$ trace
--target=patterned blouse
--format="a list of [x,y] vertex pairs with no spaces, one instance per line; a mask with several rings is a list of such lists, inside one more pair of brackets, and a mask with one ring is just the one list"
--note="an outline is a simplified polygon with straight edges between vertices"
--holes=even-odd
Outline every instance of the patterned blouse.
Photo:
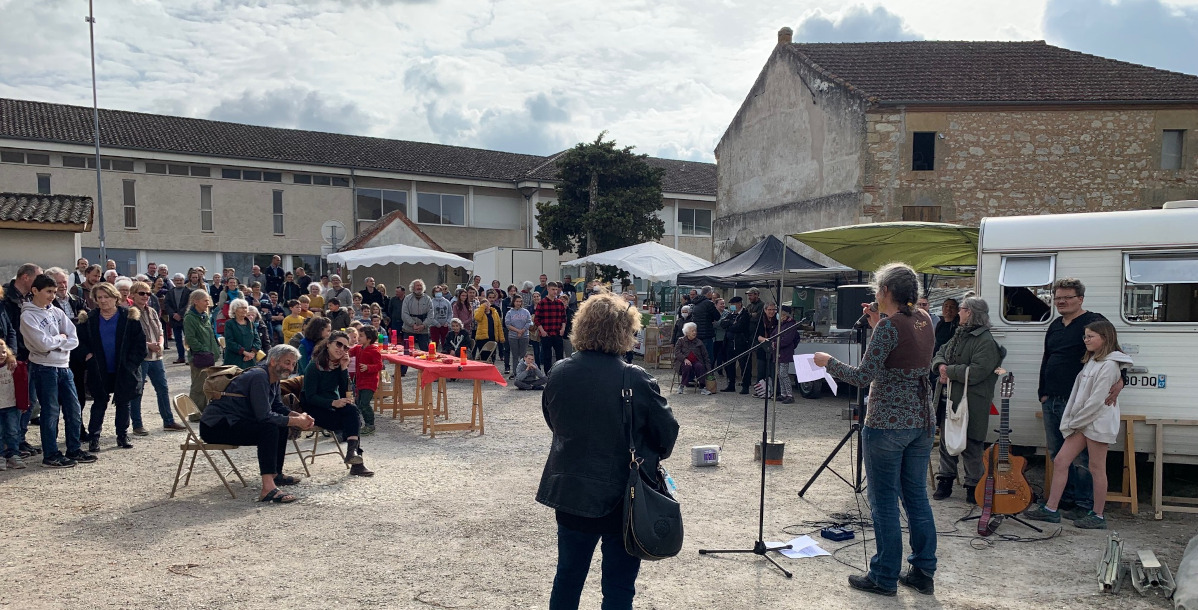
[[831,375],[858,386],[870,384],[869,400],[864,425],[877,429],[901,429],[928,428],[934,425],[935,417],[931,414],[929,381],[931,353],[934,342],[934,335],[927,314],[918,309],[914,316],[898,315],[882,319],[874,331],[861,366],[853,367],[832,358],[826,368]]

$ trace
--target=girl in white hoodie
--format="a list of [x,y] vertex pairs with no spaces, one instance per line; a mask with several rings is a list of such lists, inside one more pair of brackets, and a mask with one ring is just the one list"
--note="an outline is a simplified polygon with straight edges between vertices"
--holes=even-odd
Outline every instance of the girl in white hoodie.
[[1110,387],[1119,381],[1122,367],[1132,364],[1132,360],[1121,351],[1114,326],[1105,319],[1086,325],[1083,338],[1087,351],[1083,359],[1084,367],[1076,379],[1061,419],[1060,429],[1065,440],[1054,459],[1051,491],[1047,502],[1028,510],[1026,515],[1033,519],[1059,523],[1058,505],[1067,483],[1069,466],[1084,448],[1089,450],[1089,468],[1093,478],[1093,510],[1087,515],[1073,522],[1076,527],[1087,529],[1106,529],[1106,523],[1103,515],[1108,486],[1106,471],[1106,458],[1109,444],[1116,441],[1120,426],[1120,410],[1117,402],[1112,405],[1105,404]]

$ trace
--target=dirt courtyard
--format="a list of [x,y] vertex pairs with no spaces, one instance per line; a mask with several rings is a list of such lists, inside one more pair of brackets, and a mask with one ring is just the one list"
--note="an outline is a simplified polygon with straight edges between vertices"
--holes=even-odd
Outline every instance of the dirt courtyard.
[[[116,449],[109,416],[98,462],[63,470],[44,469],[32,460],[29,469],[0,473],[0,513],[7,517],[0,567],[0,608],[546,608],[556,561],[554,513],[533,499],[551,437],[541,417],[540,394],[485,384],[486,434],[447,433],[432,439],[421,435],[418,422],[379,417],[377,434],[364,440],[366,464],[378,473],[373,479],[350,478],[336,456],[319,457],[300,486],[287,488],[302,499],[291,505],[255,504],[259,485],[253,448],[230,453],[250,484],[232,500],[208,465],[198,465],[190,486],[168,499],[183,434],[162,432],[150,387],[142,411],[151,436],[133,437],[134,449]],[[670,560],[641,564],[637,608],[1166,608],[1168,601],[1141,597],[1128,586],[1117,596],[1100,594],[1094,572],[1108,534],[1064,525],[1053,539],[1029,541],[1058,531],[1055,525],[1042,536],[1009,521],[998,532],[1024,540],[984,542],[974,538],[974,522],[954,523],[969,512],[959,489],[953,499],[933,503],[940,535],[935,598],[901,588],[893,599],[852,591],[845,579],[866,564],[860,539],[837,544],[814,536],[836,557],[777,559],[795,575],[787,580],[765,560],[751,555],[699,556],[699,548],[751,548],[757,535],[758,469],[752,451],[761,434],[762,401],[736,394],[669,396],[681,430],[674,457],[665,462],[679,485],[687,538],[682,554]],[[839,413],[848,399],[829,397],[780,406],[775,436],[786,443],[784,466],[767,469],[764,539],[776,542],[816,530],[834,514],[867,510],[866,500],[830,473],[821,476],[802,500],[796,493],[848,428]],[[1121,504],[1109,508],[1110,525],[1125,539],[1127,557],[1146,547],[1176,570],[1187,540],[1198,530],[1198,516],[1170,513],[1155,522],[1144,502],[1137,517]],[[722,445],[722,464],[712,469],[690,466],[690,446]],[[469,384],[451,383],[451,415],[458,419],[469,410]],[[582,607],[599,608],[598,552]],[[167,366],[172,392],[186,391],[186,366]],[[847,478],[849,458],[846,450],[833,464]],[[297,459],[289,455],[285,472],[304,475]],[[1043,480],[1039,464],[1028,475],[1035,487]],[[670,372],[657,372],[668,387]]]

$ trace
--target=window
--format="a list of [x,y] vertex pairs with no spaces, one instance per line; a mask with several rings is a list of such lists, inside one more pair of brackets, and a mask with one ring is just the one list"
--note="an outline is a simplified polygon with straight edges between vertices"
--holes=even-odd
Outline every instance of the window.
[[159,174],[167,174],[167,168],[166,164],[161,163],[145,162],[145,169],[146,173]]
[[241,179],[241,171],[236,169],[222,168],[222,178],[227,179]]
[[209,184],[200,186],[200,208],[201,232],[214,232],[214,224],[212,202],[212,188]]
[[332,177],[331,182],[332,186],[341,187],[349,187],[350,185],[349,179],[344,177]]
[[18,163],[36,165],[50,165],[50,158],[48,154],[32,153],[27,153],[11,151],[0,151],[0,161],[11,163]]
[[912,171],[933,171],[935,167],[934,159],[935,155],[935,148],[936,132],[914,132],[912,140],[913,144],[912,151]]
[[113,159],[111,161],[113,170],[130,172],[134,171],[134,163],[132,160],[122,159]]
[[418,193],[418,216],[416,220],[420,223],[465,226],[464,214],[464,196],[458,195],[427,193]]
[[282,174],[279,172],[263,172],[263,181],[274,182],[282,182]]
[[48,174],[37,174],[37,193],[47,195],[51,194],[51,176]]
[[124,227],[127,229],[137,229],[137,220],[135,190],[135,180],[123,180],[123,197]]
[[941,222],[941,206],[903,206],[903,210],[902,221],[928,222]]
[[171,175],[176,175],[185,176],[189,175],[190,171],[188,166],[184,165],[169,164],[168,167],[168,173]]
[[242,170],[242,180],[253,180],[257,181],[262,179],[262,172],[257,170]]
[[63,156],[63,167],[78,168],[84,168],[87,166],[86,162],[86,158],[79,156]]
[[[111,159],[105,158],[101,158],[100,162],[100,166],[102,170],[111,170]],[[87,167],[90,169],[96,169],[96,161],[95,157],[87,157],[86,160]]]
[[1163,323],[1189,323],[1198,322],[1198,252],[1170,254],[1125,254],[1125,283],[1123,299],[1123,316],[1130,322]]
[[273,193],[272,207],[273,229],[275,235],[284,235],[283,212],[283,190],[274,190]]
[[1003,299],[1002,314],[1005,321],[1018,323],[1022,322],[1041,323],[1048,322],[1052,316],[1052,308],[1050,304],[1052,296],[1052,286],[1055,276],[1055,256],[1004,256],[1001,263],[999,281],[1003,289]]
[[191,168],[191,175],[194,177],[210,177],[211,173],[211,168],[207,167],[193,166]]
[[355,189],[355,204],[356,220],[361,221],[372,221],[377,220],[386,215],[397,210],[407,214],[407,192],[396,190],[372,189]]
[[0,151],[0,161],[10,163],[19,163],[23,164],[25,161],[25,153],[8,151]]
[[318,185],[322,185],[327,186],[331,185],[331,178],[328,176],[313,176],[313,184]]
[[312,184],[312,176],[307,174],[293,174],[293,182],[297,184]]
[[50,165],[50,158],[48,154],[26,153],[26,163],[36,165]]
[[1183,169],[1183,148],[1185,130],[1164,130],[1162,140],[1161,169],[1170,170],[1178,170]]
[[711,221],[712,211],[704,209],[678,208],[678,220],[680,227],[679,236],[711,236]]

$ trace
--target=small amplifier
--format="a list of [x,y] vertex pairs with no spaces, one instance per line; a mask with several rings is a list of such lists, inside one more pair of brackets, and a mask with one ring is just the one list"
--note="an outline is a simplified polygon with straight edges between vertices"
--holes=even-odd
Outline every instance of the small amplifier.
[[829,527],[821,530],[820,535],[824,538],[835,541],[842,541],[852,539],[856,536],[852,530],[842,527]]
[[709,445],[707,446],[695,446],[691,448],[692,456],[692,466],[718,466],[720,459],[720,454],[721,446]]

